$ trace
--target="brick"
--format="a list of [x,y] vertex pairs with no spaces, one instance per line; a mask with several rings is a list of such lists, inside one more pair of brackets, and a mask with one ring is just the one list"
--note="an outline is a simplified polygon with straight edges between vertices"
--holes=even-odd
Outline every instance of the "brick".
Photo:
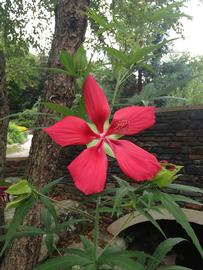
[[191,154],[190,156],[189,154],[189,159],[194,160],[203,160],[203,155],[195,154]]

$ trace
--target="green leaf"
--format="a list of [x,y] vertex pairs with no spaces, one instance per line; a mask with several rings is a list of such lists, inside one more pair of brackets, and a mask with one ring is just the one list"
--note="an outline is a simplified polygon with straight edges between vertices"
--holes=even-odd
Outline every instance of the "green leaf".
[[156,270],[157,268],[163,260],[165,256],[166,256],[168,252],[172,250],[173,247],[183,241],[185,241],[185,239],[181,238],[169,238],[162,242],[155,251],[153,255],[153,257],[157,259],[158,261],[153,260],[155,259],[149,259],[148,264],[148,270]]
[[84,119],[86,115],[85,105],[84,101],[84,97],[82,96],[80,99],[77,110],[77,116]]
[[65,69],[57,68],[43,67],[37,67],[41,70],[43,70],[54,73],[59,73],[66,74],[67,76],[67,71],[63,70]]
[[109,25],[108,27],[109,24],[106,19],[106,18],[102,16],[97,13],[92,9],[88,9],[87,16],[93,20],[98,24],[103,27],[103,28],[108,29]]
[[127,54],[114,48],[106,47],[104,47],[104,51],[105,49],[109,54],[118,59],[125,64],[128,64],[129,60],[129,58]]
[[101,260],[100,263],[105,264],[112,267],[114,266],[118,266],[122,268],[122,269],[129,270],[144,270],[145,268],[145,267],[134,260],[126,257],[124,259],[122,256],[118,256],[116,253],[115,255],[111,254],[111,256],[106,257]]
[[84,72],[87,66],[87,61],[86,52],[83,45],[82,45],[77,49],[76,53],[73,56],[73,61],[74,67],[76,72],[80,74],[82,72]]
[[[127,197],[129,202],[130,196],[131,195],[133,191],[134,193],[134,188],[127,182],[116,176],[113,176],[117,181],[120,187],[116,188],[116,191],[114,199],[114,203],[112,213],[112,215],[122,206],[124,197]],[[135,200],[133,200],[133,204],[135,204]],[[132,199],[131,197],[131,201],[132,203]]]
[[52,216],[55,222],[56,225],[57,221],[57,215],[53,202],[48,198],[41,196],[40,199],[45,208],[47,209]]
[[54,245],[53,247],[54,243],[54,235],[53,233],[49,233],[45,235],[45,244],[47,248],[49,256],[50,255],[51,255],[54,249]]
[[136,46],[130,55],[131,57],[129,59],[130,64],[134,64],[137,63],[152,52],[159,47],[161,46],[159,45],[152,45],[154,46],[150,46],[141,48]]
[[79,256],[80,257],[89,258],[87,254],[82,250],[75,248],[67,248],[62,250],[64,251],[62,252],[66,253]]
[[175,194],[170,194],[175,201],[178,201],[190,203],[202,206],[203,204],[203,203],[199,202],[198,201],[183,195]]
[[34,270],[71,270],[73,266],[79,265],[81,266],[85,266],[89,264],[92,264],[92,261],[91,261],[87,258],[82,257],[78,256],[70,256],[71,255],[67,256],[59,257],[52,259],[48,260],[43,264],[33,269]]
[[85,265],[84,270],[97,270],[97,266],[95,264],[91,264],[86,266]]
[[70,219],[72,220],[65,221],[62,223],[57,223],[55,228],[52,230],[56,233],[58,233],[65,228],[66,228],[72,225],[78,224],[80,222],[88,221],[85,219]]
[[25,194],[21,195],[11,201],[6,204],[6,209],[15,208],[22,202],[29,198],[31,195],[32,194]]
[[61,177],[57,179],[52,181],[53,182],[50,182],[41,189],[41,193],[44,194],[45,194],[51,191],[53,187],[60,183],[64,178],[65,177]]
[[153,260],[157,260],[151,256],[152,255],[147,254],[142,251],[133,251],[129,250],[117,251],[112,250],[111,246],[110,248],[106,249],[99,257],[98,259],[100,263],[104,262],[106,259],[112,256],[118,257],[123,259],[124,261],[126,257],[127,258],[136,258],[138,260],[144,260],[148,258],[152,258]]
[[175,265],[177,266],[172,266],[164,267],[163,270],[193,270],[193,269],[181,266]]
[[83,245],[83,249],[86,251],[89,251],[93,249],[93,246],[91,242],[82,235],[80,237]]
[[157,228],[162,235],[166,238],[167,238],[166,235],[162,229],[159,224],[153,217],[149,212],[149,211],[140,210],[138,209],[139,212],[143,214],[141,215],[144,215],[155,227],[156,228]]
[[165,208],[174,216],[176,220],[183,228],[191,239],[193,243],[196,247],[203,259],[203,251],[198,239],[193,229],[187,219],[187,218],[182,210],[179,206],[173,199],[170,195],[160,192],[156,192],[156,197],[159,198]]
[[174,189],[175,189],[179,191],[181,190],[184,191],[189,192],[193,192],[202,193],[203,195],[203,189],[200,188],[187,185],[177,184],[172,184],[168,187]]
[[[46,233],[42,230],[37,228],[33,228],[31,231],[31,229],[27,231],[22,229],[21,229],[22,231],[17,232],[13,234],[13,236],[11,240],[16,238],[27,237],[31,237],[45,234]],[[5,235],[4,235],[0,238],[3,240],[5,240]]]
[[76,114],[69,108],[65,106],[49,102],[41,102],[41,104],[45,106],[45,107],[54,111],[57,113],[59,113],[65,116],[74,115]]
[[1,256],[5,250],[15,234],[18,228],[21,224],[23,221],[25,217],[32,207],[36,201],[34,197],[31,197],[19,205],[18,206],[16,209],[14,216],[9,225],[8,228],[7,232],[5,236],[5,242],[0,254]]
[[62,50],[60,54],[60,62],[62,63],[69,74],[69,75],[73,76],[77,75],[75,73],[75,68],[73,60],[73,56],[68,53],[68,51],[64,50]]
[[43,208],[42,210],[41,217],[42,222],[47,232],[49,232],[51,229],[52,217],[48,209],[47,208]]
[[32,193],[32,190],[27,180],[22,180],[17,183],[10,186],[5,192],[11,195],[15,195],[30,194]]

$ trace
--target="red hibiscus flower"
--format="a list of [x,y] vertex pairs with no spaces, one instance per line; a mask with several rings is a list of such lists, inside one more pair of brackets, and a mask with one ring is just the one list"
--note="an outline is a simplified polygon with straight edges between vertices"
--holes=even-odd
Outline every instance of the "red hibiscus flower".
[[69,171],[77,188],[87,195],[103,191],[105,185],[107,172],[107,162],[106,149],[110,149],[117,160],[122,171],[133,180],[138,181],[150,180],[161,169],[160,165],[155,156],[151,154],[127,140],[118,140],[116,135],[131,135],[136,134],[153,125],[155,121],[154,107],[145,107],[133,106],[123,108],[115,112],[111,124],[107,127],[108,120],[110,113],[110,108],[105,95],[92,76],[88,75],[84,83],[83,90],[86,111],[89,118],[96,126],[92,130],[92,125],[77,117],[73,116],[68,116],[48,128],[44,128],[44,131],[58,144],[62,146],[75,145],[82,145],[91,143],[89,147],[73,160],[67,168]]

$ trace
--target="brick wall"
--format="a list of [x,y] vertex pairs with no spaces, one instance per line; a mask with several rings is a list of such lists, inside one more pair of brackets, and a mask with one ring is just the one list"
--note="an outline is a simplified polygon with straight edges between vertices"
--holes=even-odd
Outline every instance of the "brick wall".
[[[156,155],[159,160],[167,160],[184,166],[183,173],[179,181],[186,184],[191,184],[196,186],[203,187],[203,106],[197,106],[193,107],[182,107],[158,109],[156,113],[156,123],[154,127],[143,132],[135,136],[131,136],[126,139],[128,139],[152,153]],[[66,167],[84,148],[75,146],[73,147],[64,148],[61,157],[59,161],[58,172],[59,175],[67,175]],[[7,159],[6,172],[7,176],[22,176],[25,171],[27,162],[25,158],[19,159]],[[126,179],[114,159],[110,159],[109,163],[108,178],[109,178],[108,183],[110,186],[115,181],[112,177],[112,173]],[[69,190],[73,189],[72,180],[67,176],[67,180],[69,184]]]

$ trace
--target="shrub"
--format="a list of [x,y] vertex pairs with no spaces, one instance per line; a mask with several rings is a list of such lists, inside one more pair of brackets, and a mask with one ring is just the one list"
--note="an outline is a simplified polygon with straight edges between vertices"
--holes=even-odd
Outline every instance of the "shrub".
[[7,141],[8,144],[21,143],[25,142],[27,139],[27,134],[21,130],[21,127],[18,127],[14,122],[10,122],[9,124],[9,128],[8,132]]
[[17,125],[22,126],[28,128],[33,128],[35,126],[36,118],[37,116],[39,103],[37,103],[31,108],[33,109],[27,109],[25,110],[13,119]]

